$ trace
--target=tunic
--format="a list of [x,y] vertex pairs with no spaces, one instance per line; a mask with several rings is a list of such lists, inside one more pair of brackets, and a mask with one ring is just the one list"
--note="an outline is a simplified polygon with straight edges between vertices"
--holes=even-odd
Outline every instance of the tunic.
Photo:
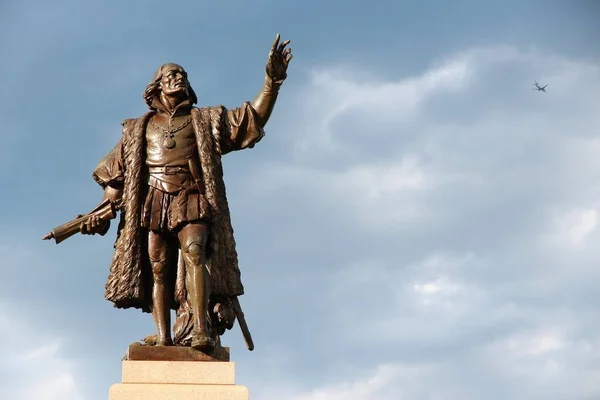
[[189,170],[188,158],[198,165],[198,153],[195,133],[191,121],[189,100],[181,104],[170,113],[166,109],[156,97],[152,106],[161,111],[160,115],[156,114],[151,117],[147,126],[145,136],[147,147],[146,165],[148,169],[148,190],[142,210],[142,227],[158,232],[169,233],[175,232],[189,222],[196,221],[210,221],[210,211],[208,203],[204,195],[200,191]]

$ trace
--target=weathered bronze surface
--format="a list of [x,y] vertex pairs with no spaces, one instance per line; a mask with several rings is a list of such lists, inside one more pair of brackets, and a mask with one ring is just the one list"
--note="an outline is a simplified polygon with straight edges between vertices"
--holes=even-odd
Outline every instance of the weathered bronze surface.
[[224,347],[216,348],[210,355],[194,349],[190,347],[180,346],[149,346],[136,343],[129,346],[123,360],[136,361],[203,361],[226,362],[230,361],[229,347]]
[[[281,42],[278,33],[269,54],[263,88],[254,100],[234,109],[222,107],[195,107],[197,97],[188,80],[188,74],[180,65],[170,63],[161,65],[142,96],[151,111],[140,117],[123,121],[123,135],[117,144],[99,164],[92,175],[105,192],[101,204],[89,213],[56,228],[44,237],[59,243],[75,233],[104,235],[109,230],[110,222],[120,212],[115,249],[104,296],[118,308],[136,308],[152,314],[157,332],[134,352],[147,351],[154,347],[184,346],[209,354],[224,354],[219,339],[238,320],[250,351],[254,346],[237,298],[244,293],[223,179],[221,157],[230,152],[254,147],[264,136],[264,127],[269,119],[292,57],[289,40]],[[184,350],[168,350],[151,353],[158,358]],[[170,314],[172,309],[177,310],[172,336]]]

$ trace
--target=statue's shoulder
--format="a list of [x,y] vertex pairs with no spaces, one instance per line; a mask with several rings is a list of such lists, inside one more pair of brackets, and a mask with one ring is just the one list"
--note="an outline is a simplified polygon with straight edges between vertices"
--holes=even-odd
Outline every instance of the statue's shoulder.
[[127,118],[122,121],[121,124],[122,125],[124,129],[130,129],[135,123],[139,118]]
[[135,128],[135,127],[138,123],[142,123],[146,122],[150,118],[153,113],[154,112],[150,111],[137,118],[130,118],[124,119],[121,123],[121,124],[123,128],[123,133],[128,132]]

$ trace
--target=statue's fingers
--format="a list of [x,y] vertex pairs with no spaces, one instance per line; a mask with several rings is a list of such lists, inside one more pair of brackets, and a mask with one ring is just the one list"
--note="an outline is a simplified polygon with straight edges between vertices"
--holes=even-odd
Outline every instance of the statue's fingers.
[[273,52],[277,50],[277,48],[280,38],[280,34],[278,33],[272,45],[272,49],[271,51]]
[[87,232],[86,228],[85,223],[81,223],[79,229],[80,227],[80,232],[84,234],[88,233]]
[[284,57],[291,53],[292,48],[291,50],[291,48],[287,48],[283,51],[283,55]]
[[290,42],[290,40],[286,40],[280,44],[278,49],[278,53],[279,52],[281,53],[284,49]]
[[284,59],[286,64],[288,64],[291,60],[293,58],[293,54],[291,53],[289,53],[289,55],[288,53]]

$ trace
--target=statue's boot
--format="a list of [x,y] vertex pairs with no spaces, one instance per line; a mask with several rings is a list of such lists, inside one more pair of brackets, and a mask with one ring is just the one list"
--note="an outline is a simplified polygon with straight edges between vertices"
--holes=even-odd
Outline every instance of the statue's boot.
[[146,336],[142,341],[145,345],[150,346],[170,346],[174,345],[172,340],[167,339],[159,342],[158,337],[158,335],[154,334],[153,334]]
[[205,264],[202,261],[201,252],[197,251],[193,251],[193,245],[191,251],[187,251],[182,253],[191,284],[192,290],[188,292],[191,301],[194,326],[192,333],[191,347],[205,353],[211,353],[215,347],[215,341],[210,335],[207,322],[208,316],[208,299],[209,295],[208,276]]
[[195,349],[203,352],[208,354],[212,353],[216,345],[215,341],[207,332],[199,330],[194,329],[192,332],[192,338],[191,347]]

